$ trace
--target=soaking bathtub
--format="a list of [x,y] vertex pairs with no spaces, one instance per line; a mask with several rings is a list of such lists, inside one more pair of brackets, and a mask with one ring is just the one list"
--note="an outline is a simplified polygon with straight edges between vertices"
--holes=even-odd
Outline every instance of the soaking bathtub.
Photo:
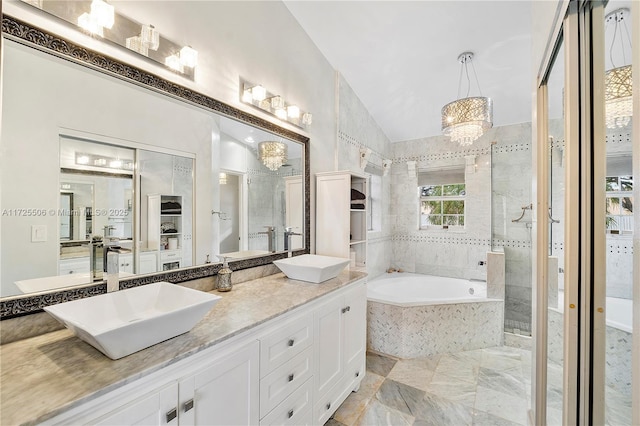
[[486,282],[480,281],[407,273],[382,274],[384,275],[370,281],[367,286],[368,311],[367,336],[368,349],[402,358],[408,358],[477,349],[501,345],[503,340],[504,300],[487,298]]

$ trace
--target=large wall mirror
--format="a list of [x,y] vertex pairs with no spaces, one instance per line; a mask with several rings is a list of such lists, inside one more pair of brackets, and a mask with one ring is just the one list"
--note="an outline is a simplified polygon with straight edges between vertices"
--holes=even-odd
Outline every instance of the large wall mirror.
[[[23,36],[15,28],[24,24],[3,16],[2,120],[0,154],[1,178],[0,302],[102,283],[102,253],[105,246],[116,244],[130,251],[120,257],[121,278],[164,273],[216,264],[221,254],[236,262],[238,268],[264,264],[291,251],[309,251],[309,207],[308,138],[188,90],[174,90],[176,86],[152,76],[152,84],[137,83],[66,57],[79,55],[49,51],[52,45],[36,46],[42,39]],[[109,60],[109,69],[124,73],[129,66]]]

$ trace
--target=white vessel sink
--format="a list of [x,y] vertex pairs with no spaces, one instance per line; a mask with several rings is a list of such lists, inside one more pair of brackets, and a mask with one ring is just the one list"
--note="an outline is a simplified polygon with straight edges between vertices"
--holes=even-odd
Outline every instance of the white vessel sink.
[[287,277],[297,280],[315,283],[320,283],[335,277],[350,263],[349,259],[325,256],[307,254],[299,256],[273,261],[273,262]]
[[93,346],[111,359],[118,359],[188,331],[207,313],[221,297],[166,282],[160,282],[129,289],[45,307],[44,310],[61,322],[81,339]]

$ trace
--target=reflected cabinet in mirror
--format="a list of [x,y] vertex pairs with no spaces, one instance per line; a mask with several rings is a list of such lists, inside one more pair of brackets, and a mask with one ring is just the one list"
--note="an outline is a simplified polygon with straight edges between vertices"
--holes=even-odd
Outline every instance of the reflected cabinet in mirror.
[[219,255],[229,256],[233,270],[262,265],[287,255],[286,251],[309,252],[309,197],[308,138],[164,80],[67,42],[61,53],[55,36],[3,15],[2,120],[0,153],[1,179],[0,303],[3,318],[28,313],[47,304],[103,292],[104,253],[107,246],[121,246],[119,266],[122,287],[162,280],[177,282],[213,275],[219,267]]

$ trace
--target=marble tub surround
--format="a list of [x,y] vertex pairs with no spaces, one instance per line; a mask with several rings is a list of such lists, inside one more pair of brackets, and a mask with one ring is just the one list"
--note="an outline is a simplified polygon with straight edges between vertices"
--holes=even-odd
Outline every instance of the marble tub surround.
[[74,337],[70,331],[62,330],[0,346],[0,376],[2,384],[0,391],[0,424],[39,423],[77,405],[145,376],[214,345],[222,343],[271,319],[338,289],[365,276],[362,272],[343,271],[339,276],[320,285],[310,284],[287,279],[281,273],[239,284],[230,293],[218,293],[222,298],[213,310],[189,332],[116,361],[110,360],[89,345]]
[[503,340],[503,322],[504,302],[500,300],[486,300],[477,302],[403,307],[389,304],[368,301],[367,336],[367,348],[381,353],[406,358],[456,352],[501,345]]
[[349,396],[326,425],[332,426],[373,425],[484,425],[498,426],[525,425],[529,399],[528,382],[531,366],[530,351],[505,347],[492,347],[486,349],[407,359],[401,359],[369,353],[367,357],[367,372],[360,389]]

